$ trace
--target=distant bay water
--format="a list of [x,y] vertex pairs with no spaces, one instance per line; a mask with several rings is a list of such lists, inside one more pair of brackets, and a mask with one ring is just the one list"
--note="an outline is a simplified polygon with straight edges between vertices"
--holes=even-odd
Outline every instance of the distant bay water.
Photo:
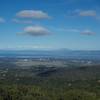
[[47,58],[49,57],[54,58],[69,58],[76,59],[74,58],[79,59],[100,59],[100,51],[88,51],[84,50],[86,51],[82,50],[84,51],[79,50],[73,51],[75,50],[49,50],[51,51],[47,50],[0,50],[0,57],[9,57],[7,58],[11,57],[15,57],[16,59],[16,57],[21,58],[38,58],[42,57]]

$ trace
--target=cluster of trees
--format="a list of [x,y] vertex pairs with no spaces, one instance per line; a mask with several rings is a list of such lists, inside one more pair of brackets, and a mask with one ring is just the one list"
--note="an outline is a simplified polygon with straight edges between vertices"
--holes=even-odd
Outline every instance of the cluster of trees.
[[66,90],[68,89],[54,88],[44,88],[39,86],[23,85],[0,85],[0,100],[100,100],[100,96],[98,95],[94,92],[89,91],[82,89],[84,90],[80,89],[70,89]]

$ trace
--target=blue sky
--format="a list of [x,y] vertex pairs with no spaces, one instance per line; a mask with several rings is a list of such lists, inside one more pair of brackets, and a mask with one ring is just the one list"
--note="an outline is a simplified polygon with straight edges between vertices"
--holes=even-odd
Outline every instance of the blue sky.
[[100,0],[0,0],[0,49],[53,49],[66,48],[74,50],[100,50]]

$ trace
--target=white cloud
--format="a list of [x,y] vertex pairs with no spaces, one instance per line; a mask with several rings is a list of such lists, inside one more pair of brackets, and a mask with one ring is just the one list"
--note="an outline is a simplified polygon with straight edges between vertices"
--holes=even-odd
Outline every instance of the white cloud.
[[75,28],[77,29],[73,28],[69,29],[65,28],[60,28],[56,30],[59,31],[70,33],[79,33],[83,35],[95,35],[96,33],[91,30],[87,29],[82,30],[80,29],[79,29]]
[[21,24],[32,24],[32,20],[22,20],[16,19],[12,19],[13,22]]
[[92,10],[88,10],[86,11],[80,11],[79,14],[81,16],[86,16],[95,17],[97,15],[96,11]]
[[0,23],[4,23],[5,21],[5,19],[1,17],[0,18]]
[[77,9],[72,12],[69,12],[71,16],[80,16],[83,17],[81,16],[86,17],[95,17],[95,19],[98,15],[96,10],[83,10]]
[[85,30],[81,32],[81,34],[86,35],[95,35],[96,33],[90,30]]
[[22,18],[29,18],[42,19],[47,19],[51,17],[46,13],[40,10],[23,10],[19,12],[16,14],[17,17]]
[[22,34],[26,34],[32,36],[42,36],[49,35],[51,33],[47,28],[40,26],[29,26],[25,28],[24,27],[24,32],[22,32]]

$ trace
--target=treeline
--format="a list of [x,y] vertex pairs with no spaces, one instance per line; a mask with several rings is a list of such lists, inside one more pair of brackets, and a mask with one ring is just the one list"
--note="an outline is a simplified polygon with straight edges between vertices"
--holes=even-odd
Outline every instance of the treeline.
[[0,100],[100,100],[100,98],[99,93],[94,92],[96,91],[91,91],[83,89],[78,89],[72,88],[68,89],[64,88],[54,88],[50,87],[46,88],[48,87],[45,88],[40,86],[24,85],[0,85]]

